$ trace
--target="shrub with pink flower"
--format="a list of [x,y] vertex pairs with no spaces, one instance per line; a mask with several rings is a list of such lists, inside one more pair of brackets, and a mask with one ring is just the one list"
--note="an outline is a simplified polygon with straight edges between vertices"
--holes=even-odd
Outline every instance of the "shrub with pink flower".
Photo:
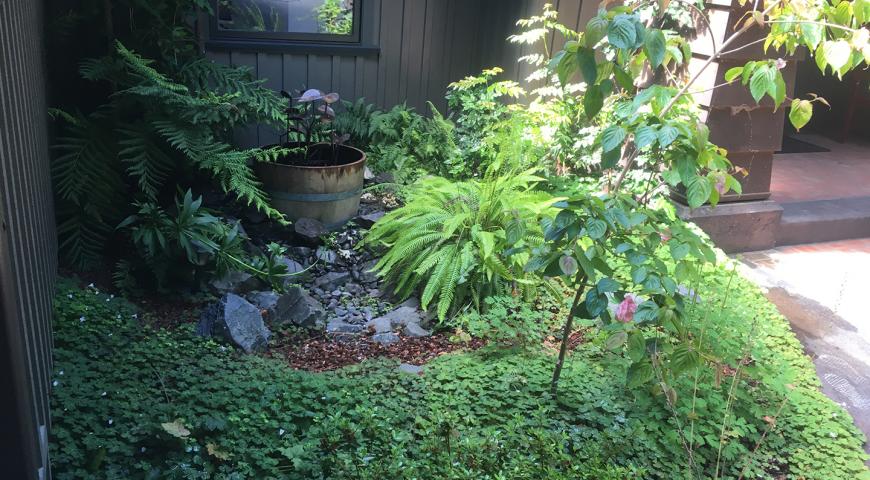
[[620,302],[616,308],[615,315],[617,320],[623,323],[630,323],[633,319],[633,317],[637,310],[639,302],[636,295],[630,293],[625,295],[624,299]]

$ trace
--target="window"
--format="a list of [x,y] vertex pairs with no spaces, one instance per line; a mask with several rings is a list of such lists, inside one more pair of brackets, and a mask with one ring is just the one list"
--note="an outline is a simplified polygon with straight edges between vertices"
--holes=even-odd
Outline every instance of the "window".
[[360,0],[216,0],[216,14],[213,26],[214,36],[221,38],[260,40],[276,39],[280,40],[323,41],[353,43],[359,42]]

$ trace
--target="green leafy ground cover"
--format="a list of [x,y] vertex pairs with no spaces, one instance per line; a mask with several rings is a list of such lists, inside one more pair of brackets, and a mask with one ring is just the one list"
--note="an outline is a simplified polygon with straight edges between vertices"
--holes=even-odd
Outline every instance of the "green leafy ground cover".
[[[192,327],[169,331],[141,326],[132,307],[123,300],[63,281],[57,299],[51,457],[56,478],[146,478],[435,479],[712,478],[719,458],[719,477],[836,479],[870,478],[864,465],[863,440],[847,413],[819,392],[819,381],[786,322],[749,282],[718,269],[698,291],[702,298],[689,318],[709,324],[707,331],[730,368],[699,370],[696,395],[691,377],[676,386],[675,416],[660,395],[625,389],[626,356],[606,349],[604,335],[591,330],[570,357],[564,371],[558,401],[548,395],[554,354],[524,350],[491,350],[447,355],[428,365],[422,377],[399,372],[391,361],[373,361],[335,372],[317,374],[295,371],[277,359],[240,355],[225,346],[193,337]],[[696,442],[691,462],[678,434],[681,430]],[[749,352],[740,369],[750,374],[733,383],[737,360]],[[723,414],[730,390],[734,402],[726,418]]]

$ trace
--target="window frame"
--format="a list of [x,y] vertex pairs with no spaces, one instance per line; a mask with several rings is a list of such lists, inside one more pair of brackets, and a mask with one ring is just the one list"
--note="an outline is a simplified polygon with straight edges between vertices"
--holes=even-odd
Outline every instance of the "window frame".
[[258,44],[289,45],[343,45],[352,46],[361,44],[363,0],[355,0],[353,8],[353,25],[351,34],[346,35],[323,33],[289,32],[267,32],[232,30],[221,30],[218,24],[219,16],[218,4],[219,0],[212,0],[211,4],[214,12],[210,17],[209,34],[209,40],[221,43],[230,42],[237,43],[249,42]]

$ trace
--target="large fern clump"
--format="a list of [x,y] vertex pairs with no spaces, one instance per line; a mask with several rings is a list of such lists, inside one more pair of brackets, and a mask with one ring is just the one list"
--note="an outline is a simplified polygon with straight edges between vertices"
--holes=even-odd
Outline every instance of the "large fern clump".
[[198,57],[182,62],[164,62],[160,72],[154,61],[147,60],[116,41],[114,52],[106,57],[82,61],[80,73],[85,79],[112,86],[107,102],[88,114],[55,111],[56,116],[64,120],[56,145],[53,172],[58,200],[59,231],[62,251],[73,265],[85,266],[99,258],[108,237],[122,219],[132,211],[136,202],[171,201],[178,190],[205,177],[224,192],[276,219],[282,218],[269,204],[251,166],[251,162],[271,160],[280,152],[256,149],[240,150],[230,146],[230,137],[234,128],[255,123],[282,124],[284,103],[277,94],[266,88],[246,70],[220,65]]
[[532,296],[539,284],[522,269],[529,259],[528,250],[544,242],[537,219],[552,206],[554,198],[533,188],[541,180],[530,172],[500,172],[492,169],[482,179],[456,183],[440,177],[426,177],[409,187],[407,204],[389,213],[369,230],[364,244],[387,251],[373,269],[392,285],[397,295],[403,299],[420,290],[422,308],[436,303],[438,318],[442,320],[468,307],[479,309],[483,298],[493,295],[523,292]]

